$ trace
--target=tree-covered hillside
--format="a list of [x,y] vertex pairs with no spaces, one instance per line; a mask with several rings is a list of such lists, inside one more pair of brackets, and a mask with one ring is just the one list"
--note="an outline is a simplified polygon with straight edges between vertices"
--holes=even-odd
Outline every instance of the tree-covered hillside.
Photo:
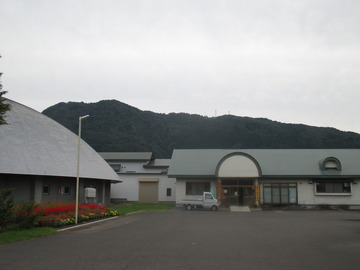
[[78,124],[78,117],[89,114],[91,117],[82,122],[82,138],[90,144],[96,151],[103,152],[109,151],[113,152],[120,151],[152,151],[157,158],[170,158],[173,149],[190,149],[221,148],[225,149],[242,148],[360,148],[360,135],[352,132],[345,132],[332,128],[322,128],[296,124],[285,124],[261,118],[238,117],[231,115],[227,115],[211,118],[183,113],[160,114],[141,110],[115,100],[106,100],[95,103],[72,102],[66,103],[60,103],[50,107],[43,111],[44,114],[60,123],[77,134]]

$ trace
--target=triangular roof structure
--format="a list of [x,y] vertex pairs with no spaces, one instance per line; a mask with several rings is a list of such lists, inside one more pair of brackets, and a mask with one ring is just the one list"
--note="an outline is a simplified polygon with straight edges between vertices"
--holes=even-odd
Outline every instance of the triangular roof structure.
[[[77,148],[78,136],[55,121],[44,115],[30,108],[11,100],[7,99],[5,102],[11,105],[11,110],[7,112],[6,117],[7,125],[0,125],[0,174],[40,175],[46,176],[76,177],[77,171]],[[119,182],[120,180],[118,176],[102,157],[91,147],[85,141],[81,140],[80,178],[108,180]]]

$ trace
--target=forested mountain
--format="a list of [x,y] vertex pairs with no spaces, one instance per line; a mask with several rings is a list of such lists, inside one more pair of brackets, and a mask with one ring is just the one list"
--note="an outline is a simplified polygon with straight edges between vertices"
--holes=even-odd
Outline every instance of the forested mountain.
[[89,114],[91,117],[82,122],[82,138],[97,151],[101,152],[132,151],[146,151],[153,152],[156,158],[170,158],[173,149],[203,149],[207,148],[218,149],[265,148],[269,149],[276,148],[360,148],[360,134],[340,131],[336,129],[315,127],[298,124],[286,124],[262,118],[241,117],[230,115],[209,118],[204,116],[181,113],[160,114],[147,111],[142,111],[136,108],[115,100],[106,100],[95,103],[72,102],[55,104],[42,112],[63,125],[77,134],[78,130],[78,117]]

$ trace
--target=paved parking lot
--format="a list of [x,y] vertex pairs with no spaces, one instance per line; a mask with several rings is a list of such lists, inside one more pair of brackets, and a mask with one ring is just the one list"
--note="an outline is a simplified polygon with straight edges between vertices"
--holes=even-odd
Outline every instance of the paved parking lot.
[[8,270],[13,269],[130,269],[315,269],[360,269],[360,212],[342,211],[288,211],[280,212],[272,211],[252,212],[248,213],[223,211],[214,212],[208,211],[187,211],[177,209],[172,211],[140,213],[58,233],[53,236],[0,246],[0,269]]

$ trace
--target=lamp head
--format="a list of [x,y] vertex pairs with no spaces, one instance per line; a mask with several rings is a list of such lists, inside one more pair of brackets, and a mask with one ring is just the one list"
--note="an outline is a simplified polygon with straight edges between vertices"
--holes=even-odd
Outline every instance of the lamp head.
[[90,117],[90,115],[86,115],[84,116],[80,116],[79,118],[80,120],[85,119],[89,117]]

